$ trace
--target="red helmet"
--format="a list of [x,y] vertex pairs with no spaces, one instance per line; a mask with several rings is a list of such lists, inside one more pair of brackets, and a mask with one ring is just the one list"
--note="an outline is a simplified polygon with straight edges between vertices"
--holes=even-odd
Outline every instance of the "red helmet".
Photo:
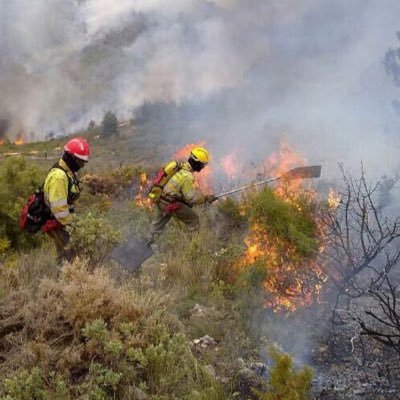
[[64,147],[64,151],[71,154],[80,159],[84,161],[88,161],[89,159],[90,151],[89,146],[86,140],[86,139],[79,137],[72,139],[66,143]]

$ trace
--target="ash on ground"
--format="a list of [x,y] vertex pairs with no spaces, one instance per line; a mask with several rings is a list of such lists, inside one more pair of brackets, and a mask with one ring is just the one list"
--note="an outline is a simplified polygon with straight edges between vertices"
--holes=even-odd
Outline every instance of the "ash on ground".
[[315,373],[312,392],[313,399],[324,400],[400,400],[400,357],[394,349],[380,344],[371,338],[361,334],[359,326],[354,317],[354,313],[360,310],[353,309],[348,311],[342,310],[339,318],[334,325],[327,325],[324,334],[319,337],[319,344],[313,350],[312,362]]

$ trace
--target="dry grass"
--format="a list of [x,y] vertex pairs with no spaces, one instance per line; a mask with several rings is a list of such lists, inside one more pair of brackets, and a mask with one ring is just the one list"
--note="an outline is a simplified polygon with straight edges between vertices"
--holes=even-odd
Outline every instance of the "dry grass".
[[[70,340],[82,338],[81,330],[85,325],[100,318],[112,327],[124,321],[136,321],[143,312],[140,305],[136,305],[133,292],[117,288],[104,270],[97,270],[92,273],[88,272],[87,265],[83,262],[78,260],[73,264],[67,264],[63,267],[59,280],[47,278],[41,281],[36,293],[23,289],[3,299],[1,312],[3,327],[10,319],[22,321],[23,329],[18,331],[14,337],[13,343],[20,344],[19,348],[10,348],[11,353],[19,353],[20,359],[15,355],[11,357],[6,357],[7,361],[2,365],[0,370],[17,368],[22,365],[30,366],[30,360],[26,358],[26,346],[31,346],[34,340],[39,347],[48,346],[43,343],[62,343],[66,338]],[[50,363],[56,360],[50,359],[46,361]],[[8,341],[11,337],[2,337]],[[57,352],[57,345],[52,349]]]
[[0,349],[3,362],[0,366],[0,376],[7,378],[0,390],[0,394],[8,394],[10,399],[17,399],[22,386],[32,383],[27,395],[33,396],[39,390],[52,398],[60,386],[68,388],[66,393],[74,399],[83,394],[89,398],[108,398],[135,399],[133,387],[140,386],[151,394],[170,396],[165,398],[186,398],[195,388],[200,396],[203,390],[213,393],[222,393],[220,388],[193,356],[183,331],[183,325],[169,312],[175,299],[153,288],[146,291],[142,285],[140,295],[136,289],[137,281],[129,280],[119,286],[104,268],[91,272],[86,262],[78,259],[72,264],[64,264],[59,279],[44,278],[35,290],[21,287],[3,298],[0,304]]
[[43,246],[24,253],[15,253],[6,258],[2,264],[0,261],[0,299],[11,292],[14,292],[20,288],[26,288],[34,287],[44,277],[56,277],[59,270],[57,266],[55,250],[53,243],[48,240]]

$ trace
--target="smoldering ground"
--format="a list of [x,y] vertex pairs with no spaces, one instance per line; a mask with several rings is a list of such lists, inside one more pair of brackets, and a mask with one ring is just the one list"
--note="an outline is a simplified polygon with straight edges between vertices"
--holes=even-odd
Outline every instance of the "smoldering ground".
[[[399,28],[396,16],[400,6],[395,0],[387,0],[384,7],[371,0],[348,2],[342,0],[297,2],[292,0],[261,2],[253,0],[242,2],[234,0],[142,1],[69,0],[41,1],[14,0],[0,3],[0,17],[2,29],[0,75],[0,112],[11,116],[10,135],[17,130],[34,131],[39,139],[50,130],[60,131],[60,124],[70,131],[83,127],[92,119],[100,120],[105,110],[112,109],[120,118],[128,118],[146,102],[159,102],[167,107],[173,103],[181,108],[181,115],[158,129],[173,140],[177,135],[187,140],[205,139],[216,152],[226,151],[226,147],[236,147],[252,157],[272,151],[283,136],[311,161],[323,163],[336,172],[337,160],[354,165],[362,159],[377,176],[396,168],[399,119],[390,104],[398,91],[381,65],[387,48],[396,46],[396,32]],[[155,112],[152,118],[159,119],[160,115]]]

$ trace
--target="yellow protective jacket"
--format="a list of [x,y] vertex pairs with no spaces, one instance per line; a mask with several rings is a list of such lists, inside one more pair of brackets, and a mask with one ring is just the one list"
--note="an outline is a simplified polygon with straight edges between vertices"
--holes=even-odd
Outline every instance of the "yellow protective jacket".
[[[205,201],[205,197],[195,186],[194,181],[193,170],[188,162],[183,162],[180,170],[179,170],[172,176],[164,187],[162,196],[168,199],[182,201],[189,205],[194,205],[203,204]],[[172,162],[166,165],[165,170],[170,165],[176,161],[172,161]]]
[[78,181],[74,173],[70,169],[66,163],[61,159],[58,164],[61,169],[54,166],[49,172],[45,180],[43,189],[45,202],[55,219],[62,225],[68,225],[70,222],[70,215],[73,210],[72,205],[80,195],[80,189]]

